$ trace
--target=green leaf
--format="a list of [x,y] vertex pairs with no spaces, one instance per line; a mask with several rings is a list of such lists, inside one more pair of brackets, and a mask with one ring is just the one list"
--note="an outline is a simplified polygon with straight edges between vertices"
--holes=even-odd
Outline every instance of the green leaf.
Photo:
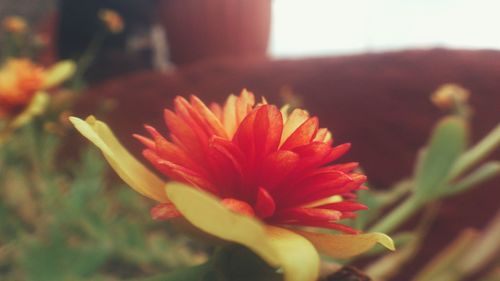
[[437,189],[447,181],[449,177],[448,175],[453,165],[465,148],[468,136],[468,130],[465,120],[459,117],[445,117],[436,125],[428,145],[422,153],[417,165],[415,177],[415,193],[418,198],[424,200],[432,197],[438,191]]

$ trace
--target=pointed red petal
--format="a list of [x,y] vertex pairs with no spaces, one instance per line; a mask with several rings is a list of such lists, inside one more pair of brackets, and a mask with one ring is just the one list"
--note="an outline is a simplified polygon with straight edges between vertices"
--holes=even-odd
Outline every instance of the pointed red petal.
[[357,216],[357,214],[353,212],[342,212],[341,219],[349,219],[356,218]]
[[147,130],[153,138],[155,142],[155,151],[158,156],[163,159],[185,167],[192,170],[199,172],[203,170],[202,166],[196,164],[196,162],[192,161],[190,157],[181,149],[176,145],[172,143],[167,140],[154,128],[145,124],[146,131]]
[[210,142],[209,149],[209,161],[212,168],[212,174],[217,186],[221,193],[221,196],[226,197],[241,197],[243,193],[241,189],[242,185],[243,173],[244,157],[242,153],[236,145],[230,141],[214,136]]
[[357,230],[345,225],[339,223],[335,223],[326,221],[299,221],[297,222],[287,222],[286,224],[305,226],[324,228],[336,230],[343,232],[347,234],[358,234],[361,232]]
[[280,190],[280,195],[284,199],[280,201],[280,205],[282,204],[288,206],[303,205],[318,200],[346,192],[345,186],[353,181],[351,177],[344,173],[337,171],[329,171],[322,173],[318,173],[297,182],[292,186]]
[[357,162],[348,162],[350,163],[346,163],[329,166],[332,168],[330,169],[333,169],[347,173],[348,173],[359,167],[359,163]]
[[208,191],[214,194],[218,194],[218,190],[204,177],[200,175],[194,171],[161,158],[152,150],[148,149],[144,149],[142,155],[147,159],[154,165],[156,169],[173,180],[182,182],[190,184],[199,187]]
[[233,142],[239,147],[246,157],[248,162],[248,166],[252,167],[255,157],[255,153],[254,130],[254,126],[255,120],[258,110],[254,110],[254,111],[247,115],[245,119],[241,123],[236,132],[233,138]]
[[262,162],[261,177],[262,185],[266,187],[267,189],[272,190],[285,179],[286,179],[289,174],[296,169],[300,162],[300,158],[295,152],[284,150],[280,150],[271,154]]
[[205,128],[209,131],[209,135],[214,135],[225,138],[229,138],[227,134],[221,123],[214,113],[198,98],[196,96],[192,95],[190,98],[193,109],[199,114],[195,115],[194,112],[192,114],[197,117],[197,121],[202,124],[203,124]]
[[280,142],[283,126],[281,113],[275,106],[267,105],[262,105],[257,111],[256,115],[253,129],[256,149],[257,158],[260,159],[272,152],[276,151]]
[[173,112],[169,110],[164,110],[164,116],[165,122],[171,133],[172,140],[187,153],[189,153],[190,157],[198,163],[202,163],[206,160],[204,147],[206,147],[209,141],[200,137],[203,133],[195,126],[191,126]]
[[343,202],[332,203],[324,205],[318,206],[318,208],[332,209],[344,212],[349,212],[368,209],[368,207],[360,203],[348,201],[341,201]]
[[156,149],[156,146],[154,141],[148,138],[138,134],[133,134],[133,137],[140,141],[143,145],[150,149]]
[[336,160],[341,157],[346,153],[348,152],[351,146],[351,144],[350,143],[347,143],[343,144],[333,147],[328,156],[324,159],[324,164],[329,163]]
[[256,202],[255,207],[256,214],[261,218],[265,218],[269,217],[273,215],[276,209],[276,205],[274,200],[272,196],[263,188],[259,188],[258,190]]
[[310,143],[316,134],[318,127],[319,123],[317,117],[310,118],[297,128],[283,144],[280,149],[290,150],[298,146],[304,145]]
[[312,143],[294,148],[293,151],[299,154],[300,158],[301,158],[299,167],[303,170],[314,167],[318,167],[326,163],[325,158],[331,153],[332,149],[330,145],[320,142],[312,142]]

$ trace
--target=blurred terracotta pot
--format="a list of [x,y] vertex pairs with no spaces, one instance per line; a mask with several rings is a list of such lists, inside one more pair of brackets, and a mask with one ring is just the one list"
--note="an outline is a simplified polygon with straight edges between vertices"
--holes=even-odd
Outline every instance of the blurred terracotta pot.
[[160,18],[160,23],[166,28],[171,61],[178,65],[194,62],[202,59],[227,56],[242,56],[265,57],[269,39],[271,11],[271,0],[158,0],[158,11]]

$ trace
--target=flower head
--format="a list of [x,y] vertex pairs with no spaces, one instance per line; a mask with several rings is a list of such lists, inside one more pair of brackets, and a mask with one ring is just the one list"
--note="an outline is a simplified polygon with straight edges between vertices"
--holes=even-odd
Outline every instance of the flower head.
[[119,33],[123,31],[124,27],[124,23],[122,18],[119,13],[113,10],[109,9],[103,9],[99,11],[99,17],[104,23],[110,32],[115,33]]
[[21,33],[25,32],[27,28],[27,24],[25,20],[22,17],[18,16],[9,16],[2,20],[2,27],[9,32],[14,33]]
[[[308,281],[317,278],[319,258],[316,249],[334,257],[344,258],[361,253],[377,243],[393,248],[392,239],[381,233],[358,234],[355,230],[338,222],[345,219],[354,217],[357,210],[365,209],[364,205],[354,202],[354,192],[362,187],[367,177],[354,171],[357,163],[330,164],[349,150],[349,144],[334,146],[331,133],[327,129],[319,127],[318,118],[310,116],[305,110],[295,109],[289,114],[286,107],[281,110],[265,101],[257,103],[252,93],[243,90],[240,96],[229,96],[224,105],[213,104],[209,107],[193,95],[189,101],[179,96],[174,101],[174,110],[165,110],[164,119],[170,133],[168,139],[151,126],[145,126],[151,137],[135,135],[145,146],[143,154],[156,169],[177,183],[167,183],[163,194],[163,181],[143,167],[119,144],[105,124],[92,118],[85,121],[75,118],[70,119],[78,130],[100,148],[108,160],[122,178],[137,191],[162,203],[152,209],[153,218],[166,219],[181,216],[200,229],[217,237],[245,245],[258,254],[271,265],[283,267],[286,281],[297,280]],[[332,234],[318,233],[301,230],[300,226],[333,229],[349,234]]]
[[[312,117],[304,110],[295,109],[290,114],[266,103],[256,104],[254,95],[244,90],[240,97],[230,96],[223,107],[214,103],[211,109],[193,95],[189,101],[181,97],[175,99],[175,111],[165,110],[164,118],[170,133],[170,139],[164,138],[154,127],[146,126],[151,138],[135,135],[146,147],[143,154],[159,171],[174,180],[195,186],[216,196],[231,209],[253,216],[273,225],[300,225],[335,229],[350,233],[357,233],[354,229],[338,223],[341,219],[352,218],[356,211],[366,207],[349,199],[341,202],[342,198],[351,199],[354,191],[361,188],[366,179],[364,175],[352,171],[357,167],[357,163],[331,165],[330,163],[348,151],[350,144],[345,144],[332,147],[332,134],[325,128],[319,128],[318,118]],[[162,214],[157,214],[153,211],[155,217],[161,218]]]
[[470,92],[457,84],[449,83],[440,86],[431,96],[431,100],[433,104],[442,109],[449,109],[453,107],[457,103],[463,103],[468,101],[470,94]]
[[36,92],[43,88],[45,77],[44,69],[40,66],[35,64],[29,60],[25,59],[13,59],[6,62],[5,65],[0,68],[0,112],[11,112],[24,107],[29,102]]
[[5,64],[0,67],[0,117],[6,117],[11,118],[19,115],[24,111],[29,108],[31,113],[36,113],[33,111],[39,111],[41,101],[47,100],[40,97],[44,90],[48,89],[60,83],[70,76],[73,72],[75,67],[73,63],[68,61],[64,61],[56,64],[52,67],[48,69],[34,63],[27,59],[9,59]]

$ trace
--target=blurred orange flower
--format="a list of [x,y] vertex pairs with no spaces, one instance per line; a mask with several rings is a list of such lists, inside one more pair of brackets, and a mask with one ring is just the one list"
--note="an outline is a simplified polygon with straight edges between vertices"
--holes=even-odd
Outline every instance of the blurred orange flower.
[[[244,90],[240,96],[229,96],[224,105],[214,104],[208,107],[194,95],[189,101],[179,96],[174,101],[175,111],[165,110],[164,115],[165,122],[170,132],[170,139],[165,138],[153,127],[145,126],[152,138],[135,135],[145,146],[143,154],[161,173],[178,182],[165,183],[143,166],[122,147],[105,124],[91,117],[84,121],[77,118],[70,119],[81,133],[100,148],[117,173],[136,191],[161,203],[152,209],[152,218],[161,219],[182,217],[198,228],[214,236],[244,245],[259,255],[271,265],[282,268],[287,281],[311,281],[317,279],[319,268],[318,251],[337,258],[346,258],[362,253],[378,243],[394,250],[393,242],[387,235],[380,233],[359,234],[356,230],[340,223],[341,219],[354,218],[356,210],[367,209],[355,201],[355,191],[361,188],[366,179],[364,175],[353,171],[358,163],[329,164],[348,151],[350,144],[334,146],[331,134],[326,128],[320,128],[318,118],[312,117],[304,110],[296,109],[289,114],[287,106],[280,110],[263,99],[261,103],[256,103],[254,95]],[[330,234],[307,231],[299,228],[303,226],[338,230],[349,234]]]
[[44,91],[57,85],[72,75],[75,69],[74,63],[70,61],[62,61],[47,69],[34,63],[28,59],[8,59],[5,64],[0,67],[0,117],[15,119],[10,126],[17,127],[27,121],[36,114],[40,114],[47,102],[47,98]]
[[431,101],[438,107],[442,109],[449,109],[453,107],[457,103],[463,103],[468,101],[470,95],[469,91],[459,85],[451,83],[449,83],[440,86],[431,96]]
[[21,33],[25,32],[27,28],[27,24],[25,20],[21,17],[17,16],[9,16],[2,20],[2,27],[6,30],[13,33]]
[[4,115],[18,111],[26,106],[31,100],[35,93],[43,88],[45,79],[45,73],[43,68],[27,59],[10,59],[0,69],[0,114],[4,114]]
[[119,13],[113,10],[109,9],[103,9],[99,11],[99,15],[100,19],[104,22],[107,28],[113,33],[119,33],[123,31],[124,27],[124,23],[122,18]]

